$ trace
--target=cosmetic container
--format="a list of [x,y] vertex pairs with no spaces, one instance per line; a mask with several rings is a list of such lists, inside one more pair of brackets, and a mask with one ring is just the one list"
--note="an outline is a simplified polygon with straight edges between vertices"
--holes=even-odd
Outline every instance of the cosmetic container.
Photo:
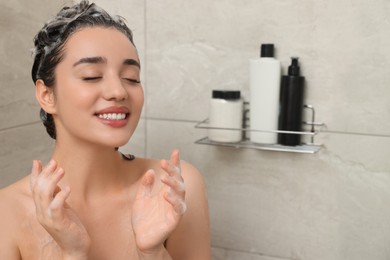
[[209,140],[217,142],[230,142],[228,143],[240,142],[242,138],[243,110],[243,102],[241,98],[241,93],[237,90],[212,90],[212,97],[210,101],[209,114],[209,123],[208,136]]
[[274,57],[274,44],[262,44],[260,58],[250,60],[250,78],[249,82],[250,86],[250,108],[249,115],[251,132],[250,133],[250,141],[255,143],[272,144],[277,144],[277,135],[276,131],[278,127],[279,107],[280,86],[281,68],[280,61]]
[[[298,64],[298,58],[292,57],[291,64],[288,69],[288,75],[283,76],[282,79],[280,94],[280,107],[279,130],[288,131],[293,131],[298,132],[302,131],[302,117],[303,109],[304,81],[304,77],[300,75],[300,68]],[[301,134],[292,134],[278,133],[278,143],[283,145],[290,146],[296,146],[301,144]]]

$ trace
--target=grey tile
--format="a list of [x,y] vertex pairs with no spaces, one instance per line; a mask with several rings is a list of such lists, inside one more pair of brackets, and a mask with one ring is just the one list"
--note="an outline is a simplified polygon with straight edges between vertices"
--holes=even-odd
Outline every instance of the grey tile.
[[226,258],[226,250],[224,249],[212,247],[211,250],[211,259],[214,260],[225,260]]
[[31,169],[32,162],[35,158],[47,162],[50,157],[54,142],[50,138],[47,134],[42,124],[39,123],[0,132],[0,169],[1,167],[0,176],[0,187],[4,187],[29,174]]
[[[387,19],[387,0],[380,0],[373,5],[361,0],[351,5],[349,1],[328,2],[323,0],[314,2],[305,0],[298,5],[294,2],[266,2],[249,0],[244,2],[222,1],[209,2],[205,0],[181,2],[171,0],[162,2],[147,1],[147,40],[148,44],[147,63],[148,91],[147,116],[152,117],[191,120],[199,120],[206,117],[211,90],[218,88],[240,88],[248,99],[248,80],[249,76],[248,59],[259,57],[259,44],[272,41],[276,46],[276,56],[282,62],[284,74],[292,56],[300,56],[303,74],[306,78],[306,97],[305,102],[314,105],[317,111],[317,119],[326,123],[329,129],[340,131],[386,134],[390,135],[390,109],[388,100],[390,76],[384,68],[389,67],[389,54],[387,47],[390,43],[390,37],[385,36],[389,28],[388,24],[379,22]],[[375,48],[368,47],[374,42]]]
[[214,247],[212,247],[212,260],[290,260],[290,258],[282,258],[270,256],[266,256],[258,254],[256,254],[248,252],[237,251],[232,249],[226,249]]
[[[192,123],[155,120],[147,120],[147,155],[159,158],[167,156],[171,148],[179,147],[185,159],[196,166],[204,176],[208,190],[211,224],[212,245],[216,247],[234,249],[256,255],[293,259],[384,259],[388,251],[386,246],[390,236],[385,230],[390,230],[390,211],[384,206],[390,203],[390,174],[387,167],[386,155],[390,146],[390,139],[367,136],[347,136],[343,139],[338,135],[327,135],[322,137],[325,146],[318,154],[310,155],[228,148],[199,145],[194,145],[193,141],[205,134],[203,130],[195,129]],[[358,150],[353,144],[358,145]]]
[[53,11],[58,9],[62,1],[44,1],[45,3],[39,2],[39,8],[35,5],[34,1],[24,1],[0,2],[0,30],[2,34],[0,41],[0,59],[3,61],[0,66],[0,106],[1,110],[0,117],[0,129],[3,129],[27,123],[36,122],[38,117],[38,108],[34,94],[34,85],[31,79],[31,69],[32,63],[31,50],[33,46],[33,38],[36,33],[43,24],[44,18],[50,18]]
[[267,256],[256,254],[248,253],[244,252],[240,252],[232,250],[229,250],[225,259],[226,260],[289,260],[292,258],[283,258]]

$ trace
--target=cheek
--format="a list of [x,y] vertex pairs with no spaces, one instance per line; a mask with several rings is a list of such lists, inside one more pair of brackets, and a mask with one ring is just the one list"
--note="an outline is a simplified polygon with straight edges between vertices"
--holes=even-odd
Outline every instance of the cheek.
[[128,95],[132,97],[132,103],[141,111],[144,104],[144,93],[142,88],[140,88],[135,91],[133,91]]
[[75,83],[67,82],[70,84],[63,84],[59,85],[57,91],[58,91],[57,100],[58,109],[63,112],[68,111],[72,111],[76,110],[80,111],[80,109],[91,109],[91,105],[96,101],[97,94],[93,89],[89,88],[85,88],[81,86],[77,86]]
[[142,89],[141,93],[140,102],[141,110],[144,104],[144,93]]

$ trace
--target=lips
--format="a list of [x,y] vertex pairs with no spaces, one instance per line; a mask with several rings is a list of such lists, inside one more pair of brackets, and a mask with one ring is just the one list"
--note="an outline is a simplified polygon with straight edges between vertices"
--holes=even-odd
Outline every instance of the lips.
[[117,107],[113,106],[101,110],[95,113],[95,115],[102,119],[113,120],[122,120],[129,116],[129,110],[127,107],[121,106],[123,107]]
[[107,114],[114,113],[118,114],[122,113],[127,114],[129,113],[129,109],[126,107],[123,106],[119,107],[113,106],[101,110],[95,113],[96,115],[103,114]]
[[101,110],[95,113],[95,117],[96,116],[106,125],[108,125],[114,127],[121,127],[127,124],[128,119],[129,115],[129,109],[126,107],[117,107],[113,106]]

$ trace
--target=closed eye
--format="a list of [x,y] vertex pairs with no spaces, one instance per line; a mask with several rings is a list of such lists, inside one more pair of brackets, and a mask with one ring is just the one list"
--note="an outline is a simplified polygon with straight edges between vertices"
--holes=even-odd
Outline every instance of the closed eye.
[[141,83],[141,81],[136,79],[128,78],[124,78],[125,80],[132,84],[137,84]]
[[82,79],[85,81],[95,81],[100,79],[103,77],[86,77]]

